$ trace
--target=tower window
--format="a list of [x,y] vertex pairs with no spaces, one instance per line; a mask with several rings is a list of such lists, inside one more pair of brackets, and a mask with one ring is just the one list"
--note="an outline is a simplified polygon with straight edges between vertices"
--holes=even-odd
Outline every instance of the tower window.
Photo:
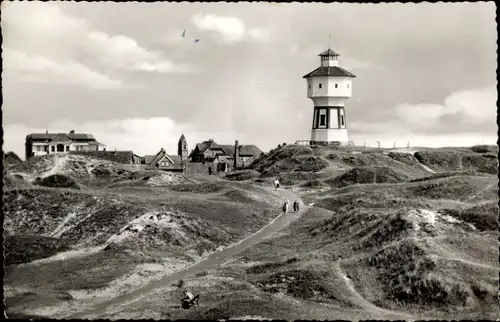
[[338,84],[335,84],[335,88],[338,88]]
[[322,126],[326,125],[326,115],[320,115],[320,125]]
[[308,88],[311,89],[311,85],[309,85]]
[[347,84],[347,88],[349,88],[349,84]]
[[322,88],[322,83],[319,83],[319,88]]
[[341,115],[341,125],[344,126],[344,115]]

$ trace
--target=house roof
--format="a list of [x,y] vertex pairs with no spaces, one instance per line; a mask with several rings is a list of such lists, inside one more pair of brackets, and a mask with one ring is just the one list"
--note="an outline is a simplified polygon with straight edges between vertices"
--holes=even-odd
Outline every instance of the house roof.
[[68,133],[70,134],[66,134],[73,140],[79,140],[83,139],[90,140],[94,140],[96,139],[92,136],[94,135],[83,133]]
[[64,135],[70,139],[73,140],[95,140],[95,139],[92,134],[80,133],[67,133],[69,134],[63,133],[30,133],[32,134],[28,134],[27,138],[31,138],[33,140],[51,140],[55,137],[59,135]]
[[62,133],[58,133],[51,139],[51,143],[70,143],[71,141],[67,134]]
[[330,49],[328,49],[318,55],[320,56],[339,56],[341,55],[337,53]]
[[347,77],[356,77],[355,75],[340,67],[336,66],[321,66],[309,73],[302,77],[305,78],[321,76],[326,76]]
[[223,149],[222,147],[215,142],[211,140],[210,140],[200,143],[196,144],[196,148],[195,151],[197,149],[199,153],[203,153],[210,148],[211,149]]
[[[235,145],[220,145],[212,141],[205,141],[196,145],[199,153],[204,153],[208,148],[215,149],[221,149],[229,156],[234,156],[235,150]],[[258,157],[263,151],[258,148],[257,146],[253,145],[239,145],[239,155],[244,156],[254,156]],[[193,154],[196,149],[191,153]],[[222,153],[217,155],[223,155]]]
[[[264,152],[257,147],[258,146],[252,145],[240,145],[238,151],[239,149],[239,155],[242,156],[259,156],[259,155]],[[221,145],[221,146],[226,153],[231,156],[234,156],[235,149],[235,145]]]
[[181,159],[181,157],[176,155],[168,155],[164,149],[163,148],[154,156],[153,157],[153,158],[149,163],[147,158],[152,156],[145,156],[146,160],[145,160],[148,167],[153,167],[165,157],[169,159],[169,160],[173,165],[173,166],[169,168],[178,168],[178,169],[182,168]]
[[235,151],[235,149],[234,145],[221,145],[222,148],[228,155],[233,156]]

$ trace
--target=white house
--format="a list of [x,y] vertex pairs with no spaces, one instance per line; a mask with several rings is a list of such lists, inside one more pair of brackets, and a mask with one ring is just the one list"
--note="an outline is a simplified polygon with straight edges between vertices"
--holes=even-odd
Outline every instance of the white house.
[[66,153],[70,151],[106,151],[107,145],[98,142],[91,134],[77,133],[73,130],[68,133],[44,133],[33,133],[26,136],[25,150],[26,154],[26,159],[31,158],[29,157],[56,153]]

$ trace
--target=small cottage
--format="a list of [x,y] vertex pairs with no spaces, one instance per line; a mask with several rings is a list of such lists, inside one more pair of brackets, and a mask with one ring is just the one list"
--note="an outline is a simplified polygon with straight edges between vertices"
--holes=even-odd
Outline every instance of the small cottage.
[[146,164],[146,169],[151,170],[156,169],[168,171],[183,172],[183,167],[182,163],[181,156],[175,155],[168,155],[163,147],[156,155],[147,155],[143,158]]

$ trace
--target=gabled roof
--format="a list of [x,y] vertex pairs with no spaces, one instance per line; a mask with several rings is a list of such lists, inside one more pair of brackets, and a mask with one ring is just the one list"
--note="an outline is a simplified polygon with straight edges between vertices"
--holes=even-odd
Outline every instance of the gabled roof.
[[51,143],[70,143],[71,141],[67,134],[62,133],[58,133],[52,138]]
[[206,150],[211,149],[223,149],[222,147],[213,141],[209,140],[201,143],[196,144],[196,148],[195,151],[197,149],[199,153],[204,153]]
[[174,162],[166,153],[166,151],[162,148],[155,156],[155,158],[147,165],[149,166],[153,166],[159,162],[165,157],[168,158],[171,163],[175,163]]
[[337,53],[330,49],[328,49],[318,55],[320,56],[339,56],[341,55]]
[[340,67],[336,66],[321,66],[309,73],[302,77],[305,78],[323,76],[327,76],[346,77],[356,77],[355,75]]
[[221,145],[222,148],[228,155],[233,156],[235,151],[235,149],[234,145]]
[[[242,156],[259,156],[259,155],[264,152],[260,150],[257,146],[253,145],[240,145],[238,149],[239,151],[239,155]],[[235,146],[233,145],[221,145],[224,150],[228,155],[233,156],[235,151]]]
[[[164,149],[163,148],[154,156],[145,156],[145,163],[147,164],[147,168],[152,168],[163,159],[166,158],[169,160],[172,165],[169,169],[182,169],[182,161],[180,156],[174,155],[168,155]],[[151,161],[151,157],[153,157],[152,159]]]

